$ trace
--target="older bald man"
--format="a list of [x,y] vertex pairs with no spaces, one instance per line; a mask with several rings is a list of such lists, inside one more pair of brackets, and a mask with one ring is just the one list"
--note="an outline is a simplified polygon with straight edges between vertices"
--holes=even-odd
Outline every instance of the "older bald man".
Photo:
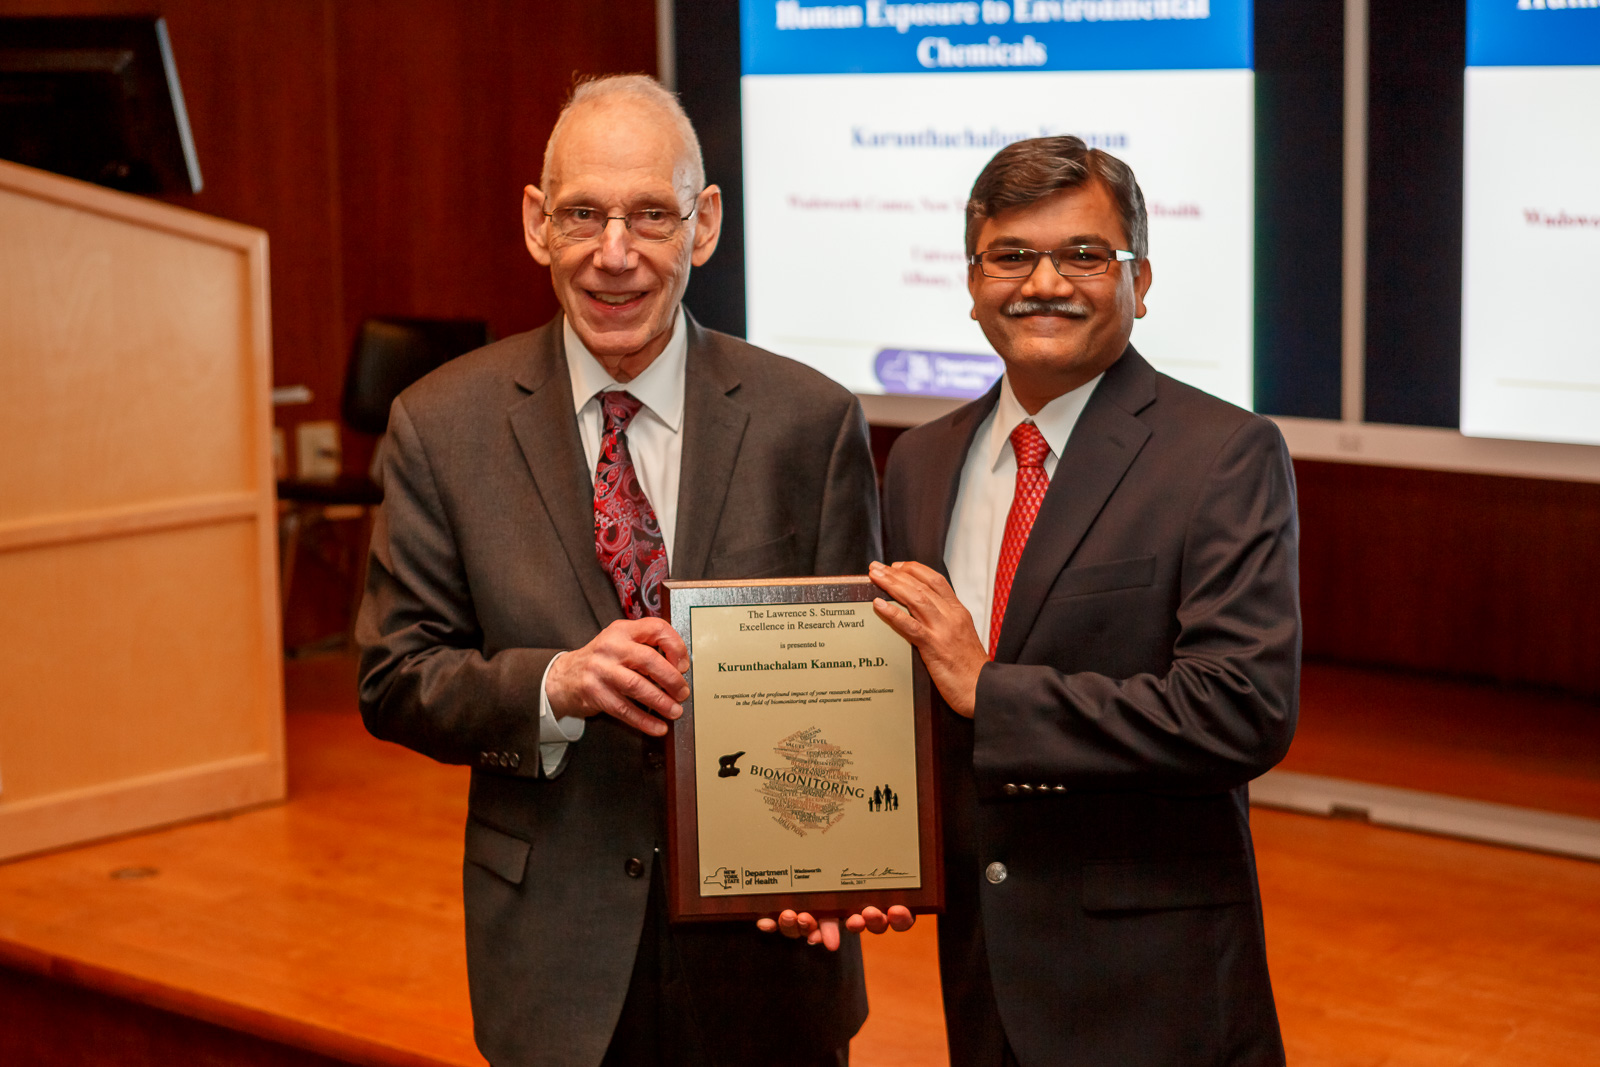
[[404,393],[391,411],[383,503],[360,624],[362,713],[371,732],[445,762],[472,765],[464,883],[470,985],[478,1046],[494,1066],[593,1067],[597,1064],[841,1064],[867,1011],[858,943],[828,954],[739,925],[667,923],[660,858],[667,835],[663,740],[686,695],[687,650],[660,615],[660,581],[860,573],[880,552],[875,490],[863,416],[853,396],[810,369],[699,326],[680,305],[689,274],[716,250],[722,213],[720,190],[705,184],[698,140],[675,98],[649,78],[628,76],[580,84],[551,133],[540,186],[525,189],[522,220],[529,253],[548,269],[563,313],[551,323],[457,359]]

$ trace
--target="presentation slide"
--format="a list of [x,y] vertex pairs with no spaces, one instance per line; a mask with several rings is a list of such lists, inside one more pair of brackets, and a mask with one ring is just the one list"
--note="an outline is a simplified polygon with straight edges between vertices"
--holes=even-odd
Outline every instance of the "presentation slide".
[[[1465,99],[1461,429],[1473,436],[1600,444],[1600,136],[1600,0],[1469,0]],[[1396,270],[1426,269],[1426,264],[1395,265]]]
[[1004,369],[970,314],[964,241],[965,205],[974,178],[997,150],[1016,140],[1070,133],[1125,160],[1135,171],[1147,200],[1153,285],[1132,341],[1157,368],[1246,408],[1252,403],[1254,88],[1250,0],[1045,0],[817,5],[788,0],[743,0],[741,85],[746,221],[747,330],[750,341],[813,365],[858,393],[971,398],[985,390]]

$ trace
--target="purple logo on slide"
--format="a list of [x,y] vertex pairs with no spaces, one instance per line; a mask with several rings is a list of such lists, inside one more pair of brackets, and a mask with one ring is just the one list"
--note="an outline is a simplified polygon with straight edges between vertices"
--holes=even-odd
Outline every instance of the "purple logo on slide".
[[883,349],[875,357],[875,372],[887,393],[956,398],[972,398],[981,395],[999,378],[1004,369],[1003,361],[996,355],[939,352],[922,350]]

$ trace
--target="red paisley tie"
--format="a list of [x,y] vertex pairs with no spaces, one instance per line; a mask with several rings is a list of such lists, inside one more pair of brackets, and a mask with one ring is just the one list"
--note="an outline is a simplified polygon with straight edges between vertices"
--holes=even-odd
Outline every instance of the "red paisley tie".
[[1043,462],[1050,449],[1046,440],[1034,424],[1024,421],[1011,432],[1010,439],[1017,465],[1014,495],[1008,515],[996,570],[989,639],[990,659],[994,657],[1017,567],[1049,483]]
[[595,476],[594,515],[597,558],[615,585],[624,614],[630,619],[661,616],[660,583],[667,577],[668,559],[657,517],[640,485],[627,443],[626,431],[642,403],[627,392],[610,391],[599,394],[604,424]]

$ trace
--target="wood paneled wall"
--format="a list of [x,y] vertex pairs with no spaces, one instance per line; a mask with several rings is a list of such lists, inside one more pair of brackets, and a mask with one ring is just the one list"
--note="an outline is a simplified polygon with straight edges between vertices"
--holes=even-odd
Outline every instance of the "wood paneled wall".
[[[310,386],[314,403],[279,410],[280,426],[308,419],[335,419],[349,342],[360,319],[378,314],[485,317],[498,337],[532,327],[555,313],[554,295],[523,247],[520,226],[521,188],[538,179],[545,139],[575,74],[655,70],[655,5],[649,0],[619,0],[610,4],[530,3],[522,0],[59,0],[0,0],[0,15],[161,13],[168,25],[205,183],[202,193],[170,197],[174,203],[266,229],[271,241],[275,382]],[[367,458],[360,442],[346,441],[348,467],[360,468]]]
[[[294,425],[305,420],[337,420],[344,365],[356,326],[365,317],[382,314],[483,318],[499,338],[540,324],[557,309],[547,278],[526,255],[520,228],[521,189],[538,181],[545,139],[575,74],[655,71],[655,4],[649,0],[619,0],[606,4],[479,0],[0,0],[0,15],[162,14],[166,18],[205,183],[202,193],[168,197],[173,203],[263,228],[270,240],[275,385],[308,385],[315,400],[276,411],[293,463]],[[293,645],[343,628],[348,576],[328,573],[322,559],[310,553],[301,562],[285,623]],[[366,469],[372,441],[344,434],[345,469]]]
[[1548,686],[1600,697],[1600,485],[1335,463],[1296,462],[1302,530],[1301,574],[1306,655],[1344,662],[1401,667],[1514,683]]
[[532,262],[523,243],[520,217],[522,188],[539,180],[545,142],[575,73],[655,70],[655,5],[648,0],[612,4],[528,3],[523,0],[342,0],[337,6],[339,156],[347,335],[363,315],[396,307],[418,315],[483,317],[500,337],[542,323],[557,310],[545,272]]
[[[1429,672],[1502,683],[1555,688],[1590,697],[1600,696],[1600,485],[1299,460],[1295,464],[1301,525],[1301,584],[1306,658]],[[872,427],[872,449],[880,471],[899,428]]]

